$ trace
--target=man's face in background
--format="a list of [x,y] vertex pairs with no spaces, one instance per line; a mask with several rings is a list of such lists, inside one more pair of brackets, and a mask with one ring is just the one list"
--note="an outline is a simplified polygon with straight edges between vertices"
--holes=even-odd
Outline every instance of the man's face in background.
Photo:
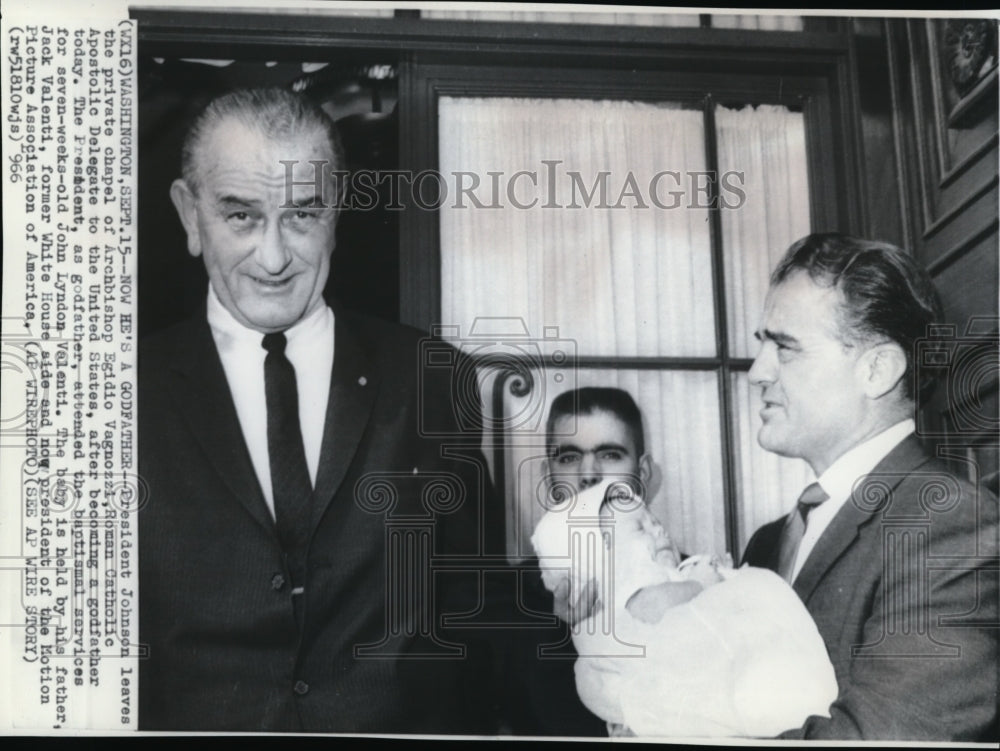
[[[334,166],[331,150],[323,131],[310,127],[289,138],[274,139],[234,118],[223,118],[204,138],[196,156],[198,185],[189,185],[183,178],[174,182],[170,193],[187,233],[189,253],[203,258],[212,287],[225,308],[244,326],[265,333],[286,330],[324,304],[322,294],[329,273],[330,259],[335,244],[336,194],[330,174]],[[286,167],[281,161],[294,161],[289,207]],[[312,161],[321,160],[322,190],[317,189]]]
[[591,413],[562,415],[553,423],[552,440],[554,448],[548,460],[548,481],[551,492],[558,497],[583,490],[607,479],[625,482],[639,494],[643,494],[650,475],[649,455],[638,455],[635,438],[623,420],[613,413],[605,410],[596,410]]

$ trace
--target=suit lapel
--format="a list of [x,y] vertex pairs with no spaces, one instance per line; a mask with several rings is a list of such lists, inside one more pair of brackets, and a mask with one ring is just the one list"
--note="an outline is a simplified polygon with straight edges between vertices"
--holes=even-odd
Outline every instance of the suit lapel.
[[820,537],[793,583],[793,588],[805,603],[822,577],[843,553],[857,539],[859,527],[870,519],[872,515],[856,505],[853,495],[838,512]]
[[912,470],[927,459],[926,455],[915,436],[911,434],[898,445],[867,475],[856,482],[852,495],[834,517],[815,545],[792,586],[805,603],[824,575],[855,541],[859,534],[859,529],[884,510],[886,501],[879,502],[880,496],[887,492],[891,493]]
[[336,315],[335,320],[335,354],[325,419],[320,458],[313,498],[312,529],[316,527],[339,488],[356,453],[362,436],[369,421],[378,387],[378,374],[361,346],[354,331],[343,323],[344,315]]
[[173,397],[196,439],[208,457],[211,464],[231,491],[254,519],[273,534],[274,526],[248,452],[222,365],[203,311],[190,336],[185,338],[177,352],[169,381]]

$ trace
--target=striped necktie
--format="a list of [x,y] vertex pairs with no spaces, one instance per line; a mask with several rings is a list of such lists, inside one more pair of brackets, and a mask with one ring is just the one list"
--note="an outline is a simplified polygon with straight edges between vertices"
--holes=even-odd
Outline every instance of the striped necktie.
[[830,498],[819,484],[814,482],[805,488],[797,502],[796,509],[789,514],[781,534],[779,544],[779,559],[777,573],[791,584],[793,580],[792,575],[797,555],[806,527],[807,517],[814,508]]

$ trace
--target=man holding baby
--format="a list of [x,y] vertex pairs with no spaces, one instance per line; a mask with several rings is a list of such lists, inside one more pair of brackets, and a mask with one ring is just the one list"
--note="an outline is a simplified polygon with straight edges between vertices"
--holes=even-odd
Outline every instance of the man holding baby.
[[914,433],[915,399],[932,385],[919,383],[915,345],[940,318],[940,307],[930,280],[907,253],[889,244],[830,234],[809,236],[793,244],[773,273],[758,336],[762,345],[749,379],[763,390],[759,444],[769,451],[807,461],[817,477],[787,518],[762,527],[748,543],[743,562],[776,570],[788,580],[807,607],[827,645],[840,690],[827,718],[813,717],[784,738],[981,740],[996,730],[998,633],[997,596],[997,498],[954,475],[944,464],[926,455]]
[[566,593],[580,591],[592,606],[588,618],[572,625],[571,634],[576,657],[572,679],[582,703],[606,724],[608,734],[650,737],[770,737],[828,707],[837,694],[834,674],[822,640],[803,605],[786,582],[772,572],[760,568],[739,570],[711,555],[694,555],[683,560],[666,529],[645,505],[651,496],[652,458],[645,452],[641,413],[631,396],[621,389],[586,387],[561,394],[553,401],[547,425],[549,500],[532,536],[543,583],[557,605],[567,602]]
[[[793,244],[774,272],[757,336],[762,347],[750,371],[750,381],[763,390],[759,444],[768,451],[805,460],[817,476],[788,516],[759,529],[748,544],[742,563],[777,572],[792,588],[818,629],[836,676],[837,694],[826,714],[813,714],[780,737],[800,739],[984,740],[996,733],[998,630],[997,599],[997,500],[926,454],[914,434],[916,398],[928,396],[914,362],[917,343],[941,314],[931,281],[908,254],[893,246],[834,234],[811,235]],[[592,591],[582,588],[571,593],[556,591],[556,611],[575,621],[599,608]],[[639,590],[647,608],[671,597],[672,581]]]

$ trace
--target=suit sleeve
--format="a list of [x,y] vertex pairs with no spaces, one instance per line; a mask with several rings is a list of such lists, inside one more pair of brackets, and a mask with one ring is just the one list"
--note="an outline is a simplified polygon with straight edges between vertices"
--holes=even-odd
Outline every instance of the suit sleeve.
[[747,565],[755,567],[766,568],[777,571],[777,564],[778,542],[781,529],[784,524],[784,517],[762,527],[756,531],[747,544],[742,560],[740,565]]
[[782,737],[811,739],[980,740],[996,732],[998,678],[997,545],[996,498],[984,497],[976,514],[964,514],[964,520],[934,526],[926,557],[916,549],[904,550],[904,545],[920,544],[918,536],[900,540],[897,548],[887,547],[881,584],[875,590],[870,613],[864,623],[859,643],[852,646],[847,676],[840,676],[839,696],[830,709],[831,718],[812,716],[802,728],[786,732]]
[[452,562],[433,573],[435,588],[435,624],[438,634],[450,644],[462,646],[465,655],[461,658],[462,702],[466,725],[472,733],[497,733],[501,718],[498,673],[500,669],[493,630],[481,626],[497,619],[496,595],[490,586],[491,577],[483,573],[477,562],[489,554],[503,549],[504,539],[502,501],[496,497],[482,450],[482,421],[479,392],[475,378],[475,365],[470,359],[444,342],[434,340],[429,343],[441,359],[452,363],[451,367],[433,368],[421,363],[423,428],[428,451],[438,460],[439,470],[453,479],[461,502],[437,517],[437,553]]

